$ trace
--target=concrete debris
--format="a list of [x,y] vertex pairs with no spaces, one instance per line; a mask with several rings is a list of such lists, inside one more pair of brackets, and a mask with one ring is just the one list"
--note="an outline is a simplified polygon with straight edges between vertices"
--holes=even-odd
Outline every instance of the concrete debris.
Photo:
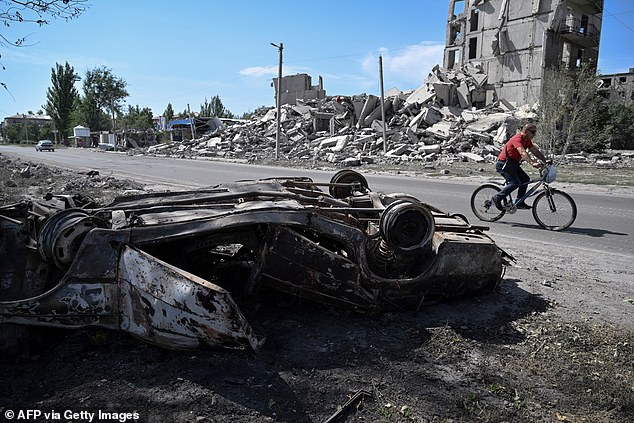
[[[478,65],[471,64],[460,70],[445,70],[436,66],[423,85],[409,94],[392,87],[384,101],[386,123],[382,121],[381,101],[379,97],[365,94],[349,97],[332,96],[321,99],[297,100],[293,105],[283,104],[281,108],[281,136],[279,148],[280,158],[312,162],[344,163],[348,166],[372,162],[377,164],[419,161],[427,166],[433,162],[494,161],[506,141],[526,122],[537,119],[535,106],[516,107],[484,90],[488,78]],[[263,107],[255,111],[250,119],[225,123],[223,128],[191,140],[155,145],[147,149],[146,153],[184,158],[214,157],[245,162],[254,162],[276,158],[276,109]],[[387,140],[383,141],[384,127]]]

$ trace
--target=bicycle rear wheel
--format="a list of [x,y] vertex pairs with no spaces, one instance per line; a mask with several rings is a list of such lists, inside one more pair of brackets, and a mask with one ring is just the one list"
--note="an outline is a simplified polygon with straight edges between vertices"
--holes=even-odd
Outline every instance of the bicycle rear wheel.
[[498,193],[502,189],[498,186],[493,184],[484,184],[475,189],[472,195],[470,202],[472,211],[477,218],[481,220],[491,222],[499,220],[506,212],[498,210],[491,200],[492,196]]
[[577,213],[577,208],[575,202],[567,193],[554,189],[547,189],[537,196],[533,204],[532,209],[533,217],[538,224],[545,229],[556,231],[560,231],[566,229],[575,221]]

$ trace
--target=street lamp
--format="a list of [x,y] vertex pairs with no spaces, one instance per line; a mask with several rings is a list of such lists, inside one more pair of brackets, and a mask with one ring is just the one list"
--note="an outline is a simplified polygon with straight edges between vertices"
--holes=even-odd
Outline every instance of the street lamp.
[[276,130],[276,148],[275,157],[277,161],[279,154],[280,130],[281,108],[281,89],[282,73],[283,43],[280,43],[279,46],[273,43],[269,43],[273,46],[279,49],[279,69],[278,71],[276,105],[277,105],[276,122],[277,127]]

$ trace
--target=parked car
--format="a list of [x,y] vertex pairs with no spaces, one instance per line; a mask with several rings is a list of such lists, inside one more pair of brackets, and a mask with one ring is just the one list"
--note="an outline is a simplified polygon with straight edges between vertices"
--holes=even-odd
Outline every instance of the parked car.
[[38,151],[53,151],[55,150],[53,142],[49,140],[41,140],[36,144],[35,149]]

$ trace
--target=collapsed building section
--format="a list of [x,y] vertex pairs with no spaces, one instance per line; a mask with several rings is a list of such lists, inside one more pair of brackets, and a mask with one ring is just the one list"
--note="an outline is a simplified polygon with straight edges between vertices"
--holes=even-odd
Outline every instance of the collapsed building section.
[[[282,133],[280,144],[280,155],[287,160],[310,161],[323,161],[340,164],[344,168],[365,164],[411,161],[432,164],[441,160],[482,162],[496,157],[502,145],[524,120],[537,118],[536,112],[529,107],[516,109],[505,102],[497,102],[482,111],[444,105],[455,91],[451,89],[442,90],[431,78],[415,92],[405,93],[395,89],[385,103],[386,124],[382,122],[381,103],[378,97],[371,95],[359,95],[348,98],[346,102],[331,98],[320,100],[300,101],[295,105],[282,105],[280,118]],[[219,158],[253,162],[274,157],[276,139],[276,109],[261,108],[247,121],[225,122],[225,127],[194,139],[176,143],[163,143],[147,148],[145,154],[187,158]],[[443,86],[454,84],[454,74],[448,74],[436,67],[435,78],[448,80]],[[384,126],[387,139],[383,140]]]
[[[326,96],[326,92],[323,87],[323,80],[321,76],[319,76],[319,80],[317,85],[313,86],[311,77],[306,74],[295,74],[297,75],[284,76],[281,81],[280,98],[281,104],[296,105],[298,99],[303,100],[309,100],[324,99]],[[275,88],[275,98],[277,98],[278,82],[278,78],[273,78],[272,86]]]
[[305,177],[245,181],[192,191],[145,194],[122,197],[103,207],[82,196],[50,195],[41,200],[2,206],[0,217],[0,323],[69,328],[96,326],[128,332],[146,341],[167,348],[221,347],[258,349],[263,337],[256,335],[240,309],[265,291],[285,293],[327,305],[363,312],[418,309],[425,300],[470,295],[489,291],[499,285],[508,256],[486,235],[486,228],[470,225],[464,216],[445,213],[406,194],[388,194],[371,191],[363,175],[346,169],[336,173],[328,183],[317,183]]

